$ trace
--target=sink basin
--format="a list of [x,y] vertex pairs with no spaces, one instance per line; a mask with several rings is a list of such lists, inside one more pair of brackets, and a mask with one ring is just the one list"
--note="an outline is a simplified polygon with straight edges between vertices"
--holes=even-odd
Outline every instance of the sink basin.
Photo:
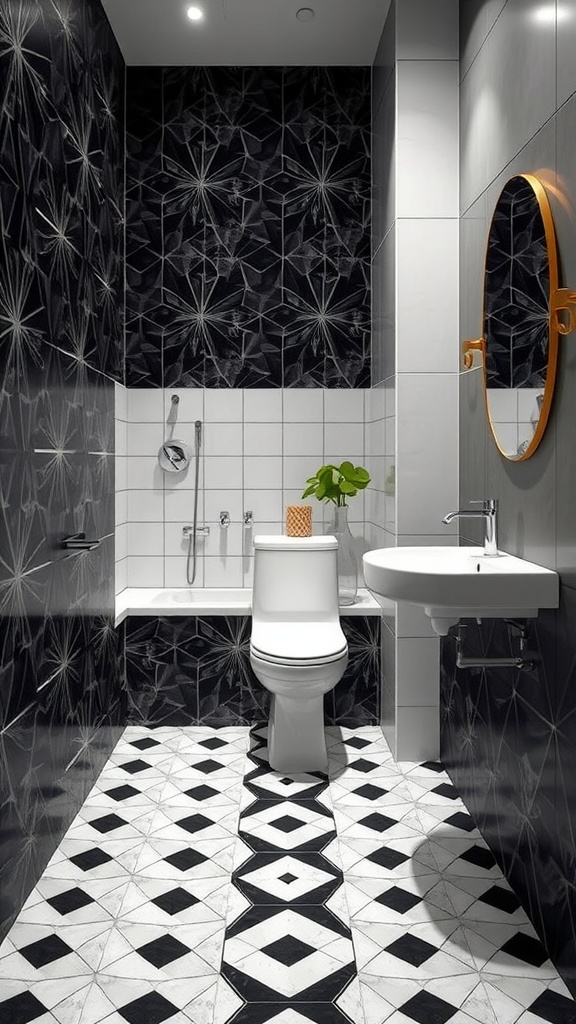
[[559,578],[556,572],[520,558],[503,552],[495,556],[485,556],[480,548],[466,547],[438,546],[434,547],[397,547],[370,551],[363,556],[365,583],[377,600],[384,598],[421,605],[432,621],[432,627],[438,635],[443,635],[462,618],[536,618],[539,608],[557,608],[559,601]]

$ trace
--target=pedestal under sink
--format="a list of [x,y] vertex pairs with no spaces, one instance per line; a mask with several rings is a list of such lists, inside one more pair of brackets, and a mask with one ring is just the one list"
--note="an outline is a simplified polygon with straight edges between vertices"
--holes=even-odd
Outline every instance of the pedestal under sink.
[[450,627],[463,618],[532,618],[537,616],[540,608],[557,608],[559,601],[559,578],[557,572],[501,551],[496,555],[485,555],[481,548],[469,547],[438,546],[434,547],[401,547],[372,550],[363,556],[365,583],[377,600],[385,598],[420,605],[431,620],[432,629],[439,635],[446,635]]

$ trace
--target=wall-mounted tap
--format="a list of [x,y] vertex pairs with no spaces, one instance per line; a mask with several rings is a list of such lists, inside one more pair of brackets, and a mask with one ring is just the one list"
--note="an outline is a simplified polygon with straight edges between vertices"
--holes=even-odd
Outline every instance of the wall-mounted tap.
[[489,499],[482,499],[475,501],[471,501],[470,504],[480,504],[484,507],[478,511],[466,509],[454,511],[449,513],[443,518],[442,523],[447,524],[456,518],[473,518],[482,517],[485,521],[485,532],[484,555],[490,556],[494,556],[498,555],[497,535],[497,522],[498,500],[494,498]]
[[244,527],[249,530],[253,525],[253,511],[245,511],[243,517],[244,523]]
[[219,519],[220,527],[226,529],[230,526],[230,515],[228,511],[221,511],[219,515]]

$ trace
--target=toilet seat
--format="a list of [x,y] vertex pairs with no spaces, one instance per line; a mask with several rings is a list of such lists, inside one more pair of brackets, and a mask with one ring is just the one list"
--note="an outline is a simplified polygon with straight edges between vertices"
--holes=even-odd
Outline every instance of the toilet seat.
[[305,659],[282,657],[276,657],[259,649],[252,644],[250,650],[251,653],[261,661],[270,664],[301,667],[310,667],[327,665],[340,660],[347,654],[347,644],[340,650],[323,658],[311,658]]
[[347,652],[347,642],[339,622],[275,622],[253,623],[251,639],[251,649],[257,657],[272,664],[301,665],[318,665],[329,664],[342,658]]

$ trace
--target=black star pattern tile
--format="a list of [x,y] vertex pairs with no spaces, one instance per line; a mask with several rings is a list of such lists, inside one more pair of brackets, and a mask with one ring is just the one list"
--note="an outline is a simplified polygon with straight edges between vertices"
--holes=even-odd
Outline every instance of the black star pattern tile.
[[388,793],[389,791],[381,787],[370,784],[365,784],[352,791],[354,793],[365,799],[373,801]]
[[183,793],[185,795],[196,801],[203,801],[218,795],[218,790],[215,789],[207,785],[201,785],[190,788]]
[[189,947],[185,945],[173,936],[168,934],[143,945],[143,946],[136,948],[136,952],[150,963],[157,968],[161,968],[187,954],[191,951]]
[[226,742],[216,737],[213,737],[199,742],[199,746],[202,746],[210,750],[214,750],[228,745]]
[[82,853],[71,857],[70,861],[84,871],[88,871],[113,860],[112,856],[96,847]]
[[460,859],[483,869],[488,870],[495,866],[495,861],[493,856],[490,851],[474,844],[470,849],[465,851],[460,855]]
[[385,868],[391,870],[410,859],[399,851],[387,847],[383,847],[366,856],[366,860]]
[[157,746],[161,745],[159,741],[155,740],[151,737],[145,737],[141,739],[136,741],[132,741],[131,745],[142,751]]
[[444,766],[439,762],[431,761],[427,761],[420,764],[420,768],[421,767],[439,774],[444,771]]
[[38,969],[66,956],[73,952],[72,948],[55,934],[46,937],[24,947],[19,951],[24,958],[34,967]]
[[27,1024],[48,1013],[46,1008],[31,992],[27,991],[5,1000],[0,1000],[0,1020],[1,1024]]
[[79,887],[76,887],[48,899],[47,902],[63,916],[82,908],[94,902],[93,898],[86,893]]
[[374,898],[377,902],[401,914],[405,914],[415,906],[422,901],[422,897],[418,896],[399,887],[394,886]]
[[178,1007],[165,998],[159,992],[151,992],[119,1008],[118,1013],[130,1024],[159,1024],[178,1013]]
[[151,769],[151,765],[141,759],[137,759],[127,762],[125,762],[120,765],[121,769],[131,774],[137,774],[143,771]]
[[399,1009],[401,1013],[420,1024],[446,1024],[458,1011],[458,1007],[451,1004],[427,991],[421,991],[405,1003]]
[[359,820],[359,823],[365,827],[379,833],[383,833],[385,831],[398,824],[398,821],[380,813],[374,812]]
[[519,932],[505,943],[500,950],[519,960],[537,967],[540,967],[548,958],[548,954],[540,941],[532,937]]
[[109,814],[96,819],[91,820],[89,823],[91,827],[104,834],[114,831],[121,827],[127,825],[126,821],[117,815],[113,814]]
[[408,963],[415,967],[419,967],[438,951],[437,947],[411,934],[406,934],[386,947],[387,952]]
[[576,1006],[574,1001],[550,989],[546,989],[528,1008],[529,1012],[542,1019],[550,1024],[573,1024],[576,1020]]
[[161,895],[156,897],[151,901],[161,909],[171,916],[181,912],[200,902],[195,896],[180,887],[177,887]]
[[196,851],[189,848],[185,848],[164,858],[166,862],[174,866],[183,872],[197,866],[202,863],[206,862],[208,858]]
[[109,790],[104,791],[104,795],[108,796],[118,802],[126,800],[136,795],[142,795],[141,791],[129,785],[124,785],[116,787]]
[[521,905],[520,902],[514,893],[499,886],[494,885],[479,897],[479,900],[502,911],[507,914],[511,914],[518,910]]
[[295,937],[290,935],[286,935],[262,948],[262,952],[286,966],[292,966],[309,956],[315,952],[315,948]]
[[289,872],[287,872],[283,875],[279,876],[280,881],[282,881],[286,884],[290,884],[295,881],[297,877]]

